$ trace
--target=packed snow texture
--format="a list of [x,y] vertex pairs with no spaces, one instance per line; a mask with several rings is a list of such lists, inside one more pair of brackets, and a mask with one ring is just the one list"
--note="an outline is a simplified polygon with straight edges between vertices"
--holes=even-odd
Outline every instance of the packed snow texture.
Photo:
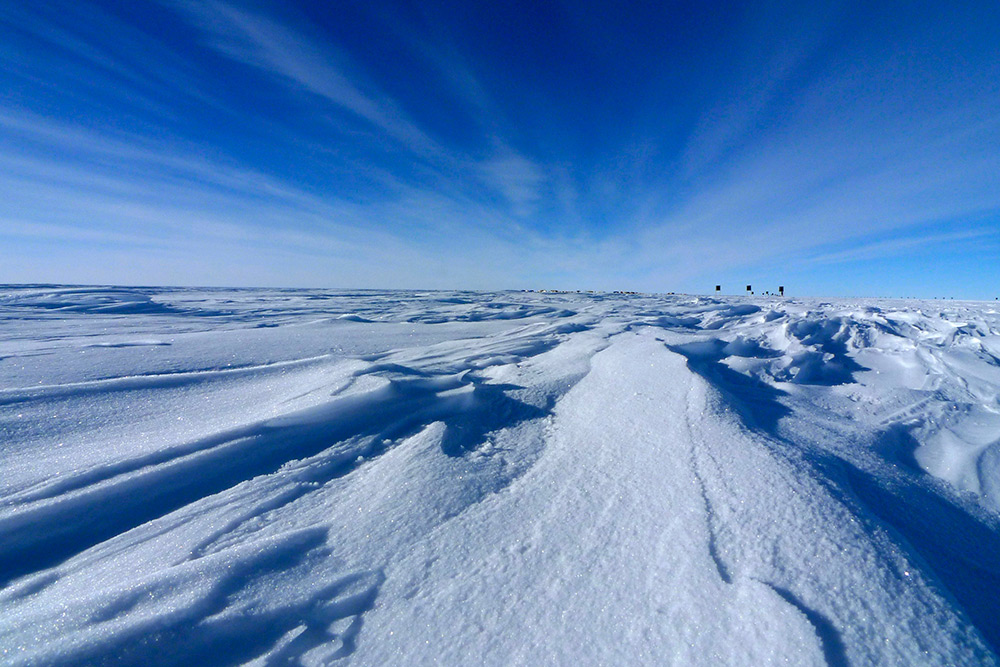
[[1000,628],[1000,314],[994,303],[586,294],[190,289],[10,286],[0,290],[0,662],[12,665],[63,664],[187,665],[198,664],[613,664],[738,665],[997,664]]

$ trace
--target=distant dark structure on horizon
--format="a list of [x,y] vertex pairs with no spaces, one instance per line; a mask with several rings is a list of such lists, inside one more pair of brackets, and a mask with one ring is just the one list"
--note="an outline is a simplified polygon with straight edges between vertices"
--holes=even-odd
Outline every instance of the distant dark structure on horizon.
[[[751,295],[755,294],[752,287],[752,284],[746,284],[746,292]],[[784,296],[784,292],[785,288],[782,284],[778,288],[777,296]],[[716,283],[715,288],[715,293],[721,293],[721,285]],[[768,291],[761,293],[767,295],[776,295]]]

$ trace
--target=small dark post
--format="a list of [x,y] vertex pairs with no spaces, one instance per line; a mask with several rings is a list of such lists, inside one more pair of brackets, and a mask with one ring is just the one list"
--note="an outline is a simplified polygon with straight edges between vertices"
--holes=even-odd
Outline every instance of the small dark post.
[[779,295],[783,296],[784,294],[784,286],[779,286]]
[[715,288],[716,293],[721,291],[721,285],[716,285]]

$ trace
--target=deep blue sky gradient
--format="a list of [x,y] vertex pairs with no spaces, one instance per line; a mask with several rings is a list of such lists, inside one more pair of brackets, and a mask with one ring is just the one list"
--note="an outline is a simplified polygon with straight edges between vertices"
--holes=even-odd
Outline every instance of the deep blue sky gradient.
[[989,297],[1000,295],[1000,8],[996,2],[649,2],[201,2],[0,2],[0,282],[55,282],[382,287],[622,289],[707,292],[720,282],[732,293],[752,282],[762,290],[785,284],[793,294]]

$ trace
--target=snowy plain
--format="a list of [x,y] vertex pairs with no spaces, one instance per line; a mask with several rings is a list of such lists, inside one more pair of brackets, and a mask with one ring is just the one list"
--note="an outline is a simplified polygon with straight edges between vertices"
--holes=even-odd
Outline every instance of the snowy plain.
[[4,286],[0,299],[0,663],[14,665],[634,664],[735,665],[997,664],[1000,647],[1000,306],[987,302],[581,294]]

